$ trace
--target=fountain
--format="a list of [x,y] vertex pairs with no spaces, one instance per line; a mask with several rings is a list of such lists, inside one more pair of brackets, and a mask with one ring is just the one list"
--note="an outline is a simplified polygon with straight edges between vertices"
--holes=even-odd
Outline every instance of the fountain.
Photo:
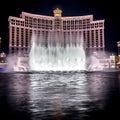
[[[49,35],[48,34],[47,40],[44,36],[38,37],[35,35],[32,36],[31,41],[31,47],[29,55],[29,66],[31,71],[82,71],[86,70],[86,57],[83,45],[83,39],[82,35],[78,34],[77,33],[76,39],[73,35],[72,38],[73,40],[70,41],[66,36],[62,41],[64,41],[64,45],[62,45],[62,44],[59,37],[56,32],[55,36],[55,40],[51,42]],[[47,43],[45,46],[45,41],[47,41]]]
[[[64,35],[64,36],[65,37],[60,37],[58,30],[56,33],[55,31],[53,37],[51,37],[51,35],[48,31],[48,34],[42,34],[39,36],[38,36],[34,33],[31,37],[31,45],[29,54],[26,55],[28,56],[22,56],[20,57],[19,55],[15,57],[14,61],[12,60],[15,63],[10,63],[7,69],[10,70],[12,67],[13,71],[20,71],[24,72],[29,71],[31,72],[36,71],[40,72],[41,71],[84,71],[102,71],[107,69],[108,72],[109,68],[109,64],[110,63],[106,62],[106,57],[105,53],[101,52],[101,53],[97,51],[93,53],[86,56],[86,54],[84,46],[84,41],[82,33],[78,32],[69,36],[68,35]],[[13,54],[10,58],[14,58]],[[61,36],[64,34],[62,32]],[[12,61],[11,60],[7,60],[10,61]]]
[[[12,69],[14,71],[26,72],[30,71],[31,72],[36,71],[40,72],[41,71],[83,71],[113,71],[113,69],[110,69],[109,63],[108,63],[107,55],[103,52],[97,51],[93,53],[86,56],[86,53],[84,49],[83,35],[78,32],[74,37],[74,35],[70,37],[71,36],[64,36],[64,39],[61,40],[58,34],[54,34],[54,40],[50,39],[50,34],[47,35],[47,37],[44,35],[38,36],[34,34],[32,35],[31,40],[31,45],[29,54],[26,55],[28,56],[15,56],[14,62],[13,60],[14,56],[9,57],[7,57],[12,59],[13,63],[11,63],[11,61],[6,70],[10,70]],[[114,71],[118,71],[116,68]],[[12,60],[7,60],[10,61]]]

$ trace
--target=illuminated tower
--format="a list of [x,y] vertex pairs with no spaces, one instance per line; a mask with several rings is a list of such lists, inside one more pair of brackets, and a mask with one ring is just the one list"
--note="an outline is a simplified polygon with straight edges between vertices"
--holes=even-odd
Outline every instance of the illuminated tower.
[[59,9],[59,8],[55,8],[57,9],[53,10],[54,16],[55,18],[56,16],[61,17],[62,15],[62,10]]

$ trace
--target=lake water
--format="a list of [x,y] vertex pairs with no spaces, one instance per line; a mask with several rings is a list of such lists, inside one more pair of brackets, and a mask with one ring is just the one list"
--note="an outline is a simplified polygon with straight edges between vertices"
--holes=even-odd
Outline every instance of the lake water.
[[4,72],[6,73],[0,73],[0,120],[104,120],[102,119],[110,120],[108,119],[116,120],[120,120],[120,72],[49,72],[31,73],[33,72],[18,73],[16,72],[10,73]]

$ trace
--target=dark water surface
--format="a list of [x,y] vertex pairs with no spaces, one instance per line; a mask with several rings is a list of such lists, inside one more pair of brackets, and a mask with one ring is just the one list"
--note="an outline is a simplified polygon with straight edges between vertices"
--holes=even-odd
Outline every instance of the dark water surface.
[[79,73],[81,72],[43,72],[39,73],[0,73],[0,120],[104,120],[102,119],[110,120],[108,119],[115,120],[120,120],[120,73],[98,72],[93,72],[89,73],[85,72]]

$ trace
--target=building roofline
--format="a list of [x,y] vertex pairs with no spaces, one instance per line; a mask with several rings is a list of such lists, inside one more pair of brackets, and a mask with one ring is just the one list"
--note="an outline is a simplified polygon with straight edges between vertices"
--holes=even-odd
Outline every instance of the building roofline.
[[55,17],[52,16],[42,15],[30,13],[22,11],[21,17],[24,17],[25,15],[35,17],[40,18],[38,17],[43,17],[46,18],[44,17],[48,18],[48,17],[52,19]]
[[[55,17],[53,16],[42,15],[30,13],[22,11],[20,15],[20,17],[17,17],[9,16],[8,21],[11,19],[14,19],[24,21],[25,16],[35,17],[36,18],[41,18],[39,17],[53,20]],[[93,20],[93,15],[83,15],[81,16],[69,16],[61,17],[62,20],[68,20],[66,19],[71,20],[69,19],[74,20],[78,19],[77,20],[79,19],[81,20],[84,19],[88,19],[86,18],[90,19],[91,24],[92,23],[97,22],[104,22],[105,20],[104,19],[100,20]]]
[[93,20],[93,15],[83,15],[81,16],[71,16],[63,17],[63,19],[68,19],[66,18],[71,19],[79,19],[77,18],[81,19],[90,18]]
[[89,22],[92,23],[103,22],[105,22],[105,20],[103,19],[101,20],[96,20]]
[[[43,18],[47,17],[48,19],[48,17],[52,19],[54,19],[54,16],[41,15],[37,14],[30,13],[22,11],[21,17],[24,17],[26,14],[26,16],[30,16],[39,18],[40,17],[45,17]],[[63,16],[60,18],[65,19],[76,19],[74,18],[78,19],[81,19],[90,18],[92,22],[93,18],[93,15],[84,15],[82,16],[64,16],[66,17]]]
[[8,21],[11,19],[20,20],[20,21],[24,21],[24,19],[22,18],[11,16],[9,16]]

